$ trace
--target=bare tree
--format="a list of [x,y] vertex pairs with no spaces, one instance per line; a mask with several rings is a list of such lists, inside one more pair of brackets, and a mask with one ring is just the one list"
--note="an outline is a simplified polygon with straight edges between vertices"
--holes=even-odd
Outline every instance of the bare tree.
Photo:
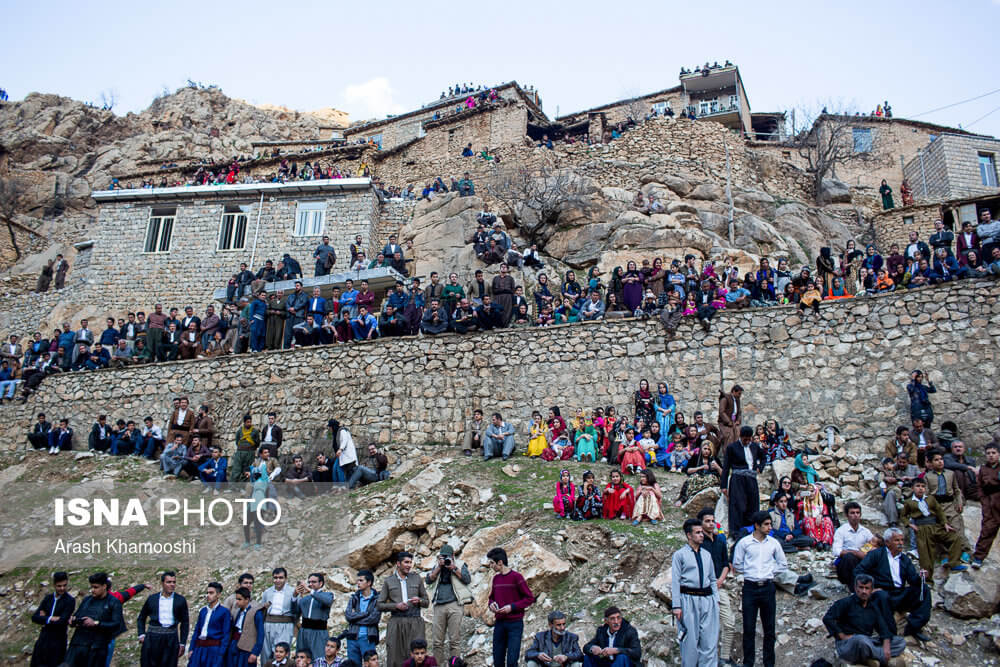
[[[788,139],[785,144],[794,148],[805,162],[807,172],[812,175],[815,196],[819,197],[824,179],[837,178],[837,167],[885,164],[887,156],[881,150],[883,143],[880,130],[861,123],[862,118],[847,110],[828,111],[825,105],[819,113],[799,112],[806,128]],[[856,129],[861,131],[855,134]]]
[[637,124],[643,122],[650,109],[646,101],[639,97],[634,97],[624,102],[624,113],[627,121],[631,121]]
[[562,211],[573,210],[586,214],[595,208],[591,197],[596,187],[573,169],[556,169],[546,166],[532,168],[516,167],[498,168],[485,184],[486,192],[505,206],[510,212],[515,222],[526,232],[532,236],[544,226],[554,224]]
[[100,93],[100,99],[102,107],[102,110],[107,110],[111,111],[117,105],[118,99],[118,92],[114,89],[108,89]]
[[15,261],[20,261],[22,254],[16,239],[14,218],[21,205],[25,190],[23,184],[13,177],[2,177],[0,181],[0,216],[6,225],[15,255]]

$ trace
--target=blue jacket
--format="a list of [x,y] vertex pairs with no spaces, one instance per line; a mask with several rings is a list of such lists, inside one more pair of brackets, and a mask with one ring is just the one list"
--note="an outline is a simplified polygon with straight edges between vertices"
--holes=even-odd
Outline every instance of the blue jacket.
[[[228,460],[224,457],[220,457],[217,461],[211,458],[198,466],[198,470],[200,474],[213,475],[211,481],[227,482],[227,474]],[[210,469],[214,469],[213,473]]]
[[[206,639],[217,640],[224,642],[228,641],[232,622],[231,612],[221,604],[218,604],[213,611],[210,619],[207,619],[208,627]],[[190,649],[192,652],[206,622],[208,608],[203,606],[199,612],[198,619],[191,636]],[[221,645],[225,646],[225,642]]]
[[409,295],[407,295],[405,291],[402,293],[398,293],[394,290],[389,293],[387,305],[392,305],[397,311],[402,312],[409,302]]
[[306,308],[308,313],[319,313],[324,316],[327,311],[327,302],[325,298],[321,297],[309,297]]
[[251,325],[264,326],[266,322],[267,303],[263,300],[257,298],[250,303],[249,310],[249,318]]
[[71,353],[74,347],[75,331],[70,330],[60,334],[58,341],[58,346],[62,346],[68,353]]
[[114,347],[117,343],[121,336],[120,332],[117,329],[113,328],[108,328],[103,331],[100,336],[99,341],[103,346],[110,347]]

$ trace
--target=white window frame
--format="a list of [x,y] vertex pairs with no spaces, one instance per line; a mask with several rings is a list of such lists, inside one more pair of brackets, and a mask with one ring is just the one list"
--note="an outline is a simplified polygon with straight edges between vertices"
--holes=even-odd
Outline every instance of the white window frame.
[[729,99],[729,103],[730,109],[737,109],[739,105],[739,98],[737,94],[731,94]]
[[[225,205],[220,220],[220,225],[217,240],[217,252],[227,252],[244,250],[246,246],[249,213],[252,207],[248,205]],[[236,246],[237,232],[242,224],[242,242]],[[225,237],[226,244],[223,243]]]
[[[176,221],[176,208],[151,208],[143,241],[143,254],[169,254],[174,234],[174,229]],[[174,211],[170,214],[166,214],[167,211]],[[155,235],[151,239],[151,231]],[[154,223],[156,226],[154,232]],[[164,238],[166,242],[164,247]],[[149,244],[152,239],[153,243]]]
[[985,187],[998,187],[995,154],[983,152],[977,153],[977,163],[980,172],[981,184]]
[[328,202],[324,201],[300,201],[297,205],[293,234],[295,236],[304,237],[322,236],[325,232],[325,221]]

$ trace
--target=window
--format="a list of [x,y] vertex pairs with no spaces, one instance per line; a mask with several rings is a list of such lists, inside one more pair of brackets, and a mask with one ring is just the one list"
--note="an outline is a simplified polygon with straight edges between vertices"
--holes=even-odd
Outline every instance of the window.
[[366,138],[366,143],[373,143],[378,149],[382,149],[382,135],[380,132],[379,134],[371,135]]
[[316,201],[312,202],[298,202],[295,231],[295,236],[321,236],[324,232],[325,227],[326,201]]
[[144,253],[166,253],[170,251],[173,227],[176,215],[176,208],[153,208],[151,212],[147,227],[144,246]]
[[668,107],[668,103],[664,102],[658,102],[653,105],[653,110],[659,115],[663,115]]
[[866,153],[872,151],[872,134],[870,128],[852,128],[853,142],[853,153]]
[[217,250],[222,251],[243,249],[245,246],[248,214],[251,208],[250,206],[226,205],[221,219]]
[[903,219],[903,224],[906,225],[910,225],[914,224],[914,216],[904,216]]
[[984,153],[979,153],[978,158],[979,169],[981,177],[981,182],[983,186],[992,187],[997,187],[998,183],[997,178],[997,174],[994,154]]
[[738,96],[734,94],[730,96],[729,101],[730,109],[736,109],[738,106]]

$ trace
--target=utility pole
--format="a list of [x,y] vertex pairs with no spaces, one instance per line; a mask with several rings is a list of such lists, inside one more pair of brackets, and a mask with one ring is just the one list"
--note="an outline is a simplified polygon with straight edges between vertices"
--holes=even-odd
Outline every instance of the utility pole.
[[734,246],[734,204],[732,195],[731,180],[731,167],[728,143],[724,136],[724,143],[726,163],[726,195],[729,206],[728,221],[728,239],[730,247]]

